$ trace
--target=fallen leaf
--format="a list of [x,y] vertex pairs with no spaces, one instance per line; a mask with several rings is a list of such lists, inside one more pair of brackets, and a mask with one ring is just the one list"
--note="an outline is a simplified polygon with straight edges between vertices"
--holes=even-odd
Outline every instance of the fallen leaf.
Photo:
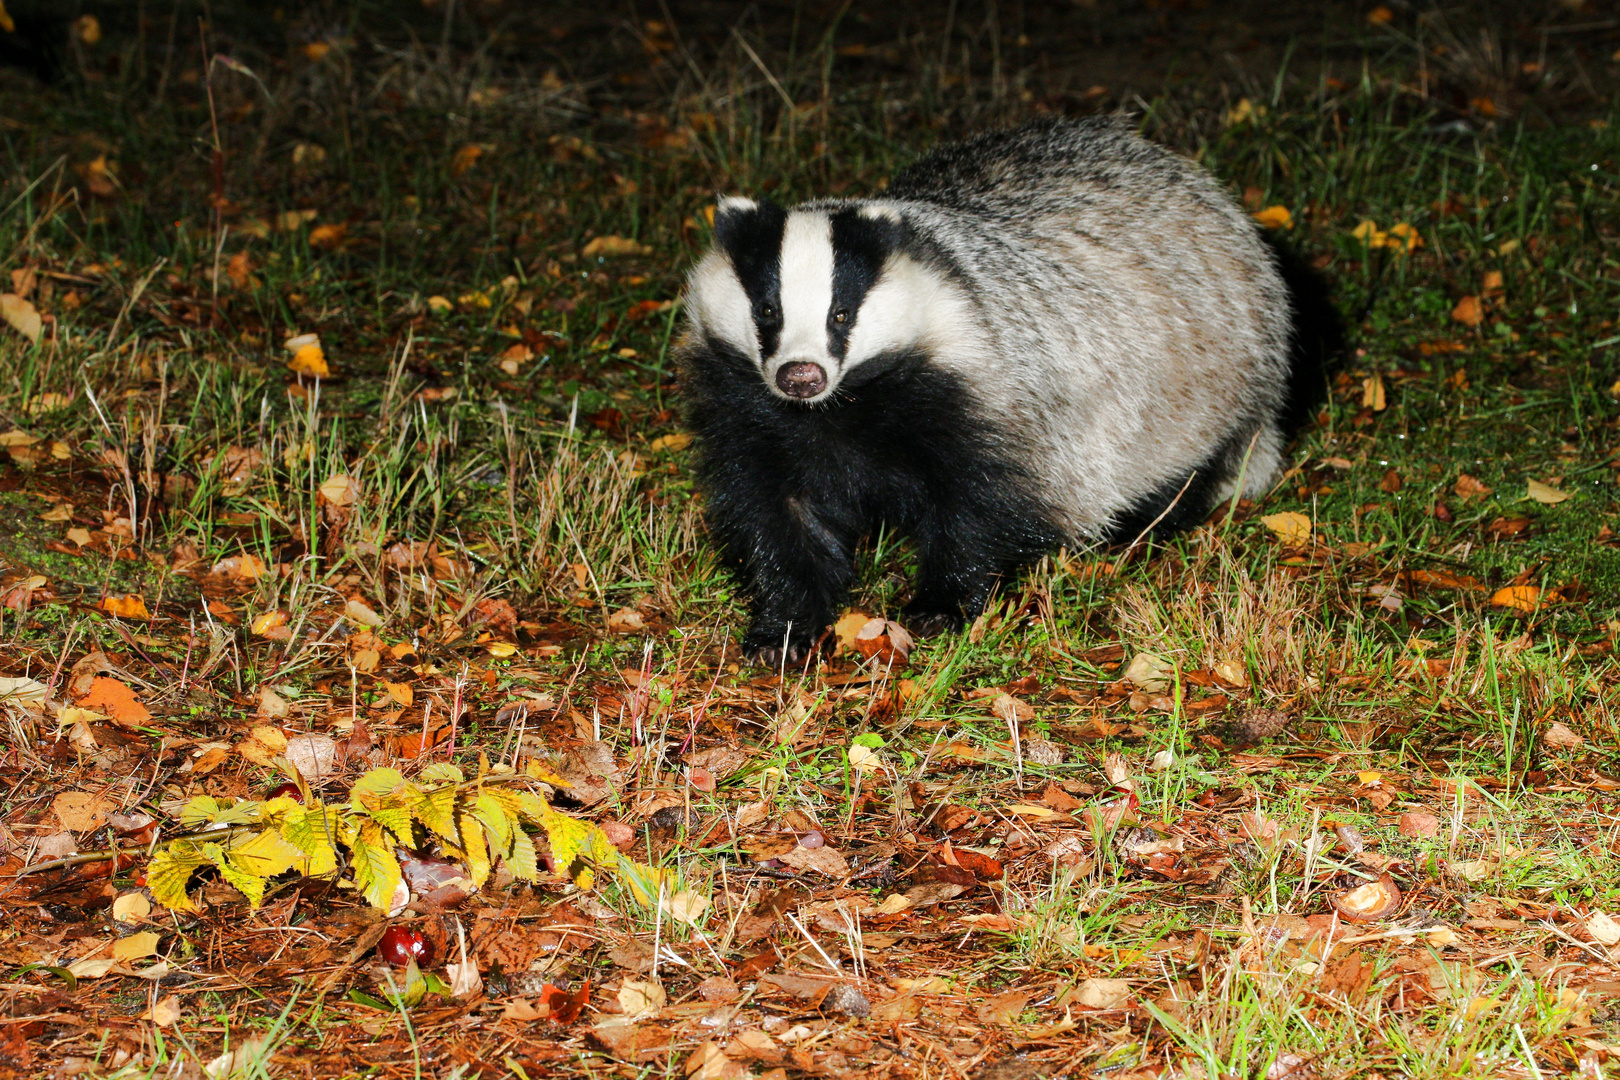
[[1572,494],[1558,488],[1534,479],[1528,479],[1527,497],[1542,504],[1555,505],[1569,499]]
[[453,154],[450,164],[451,176],[460,177],[474,166],[489,148],[481,144],[471,143],[461,147]]
[[1411,811],[1401,815],[1398,828],[1401,835],[1410,837],[1431,838],[1439,835],[1440,827],[1439,819],[1433,814],[1422,811]]
[[51,696],[48,685],[26,677],[0,677],[0,702],[39,704],[44,702]]
[[1456,495],[1465,501],[1478,497],[1488,496],[1493,493],[1493,489],[1470,475],[1463,473],[1459,477],[1453,489]]
[[118,939],[113,943],[112,954],[117,961],[125,961],[144,958],[155,954],[160,940],[159,934],[153,931],[141,931]]
[[617,1000],[627,1019],[632,1020],[655,1014],[664,1008],[667,1002],[666,994],[662,986],[655,983],[628,979],[623,982],[617,995]]
[[151,902],[145,893],[136,891],[122,894],[113,901],[112,914],[115,921],[129,923],[135,922],[146,918],[151,914]]
[[0,297],[0,317],[14,329],[31,342],[37,343],[43,331],[43,319],[32,303],[13,293],[2,293]]
[[1311,520],[1306,514],[1296,511],[1285,511],[1261,517],[1261,522],[1285,544],[1291,546],[1302,546],[1310,542],[1311,534]]
[[1455,321],[1473,327],[1482,324],[1484,317],[1483,306],[1478,296],[1468,295],[1461,298],[1452,310],[1449,316]]
[[1152,653],[1144,652],[1136,655],[1126,667],[1121,677],[1149,694],[1164,693],[1170,689],[1176,672],[1176,666],[1172,661]]
[[96,830],[106,825],[111,812],[116,809],[116,804],[104,795],[80,791],[69,791],[57,795],[52,802],[52,809],[63,828],[73,832],[84,832]]
[[141,595],[130,594],[123,596],[112,596],[104,597],[101,603],[102,609],[118,618],[139,619],[150,619],[150,614]]
[[1585,745],[1585,740],[1562,722],[1553,721],[1542,733],[1541,740],[1544,746],[1551,749],[1574,749]]
[[640,611],[634,608],[626,607],[613,612],[608,616],[607,623],[608,632],[616,634],[629,634],[643,631],[646,627],[646,620]]
[[655,452],[665,450],[675,452],[682,451],[688,448],[692,441],[692,436],[687,433],[674,433],[656,438],[649,444],[650,449]]
[[308,241],[311,247],[323,250],[335,250],[342,245],[346,235],[347,225],[339,223],[329,223],[320,225],[311,230],[308,237]]
[[1541,592],[1539,587],[1528,585],[1506,586],[1498,590],[1490,597],[1490,605],[1494,607],[1502,607],[1525,612],[1533,612],[1539,607]]
[[1128,1002],[1130,995],[1130,984],[1124,979],[1088,978],[1080,983],[1068,999],[1074,1004],[1093,1009],[1119,1009]]
[[1620,944],[1620,922],[1602,911],[1594,911],[1587,917],[1585,928],[1594,941],[1602,945],[1611,947]]
[[297,375],[318,379],[329,377],[331,373],[318,335],[313,333],[290,337],[284,343],[284,348],[293,355],[287,364],[288,369]]
[[140,1019],[146,1019],[160,1026],[170,1026],[176,1023],[182,1015],[181,1002],[179,995],[171,994],[157,1001],[147,1010],[141,1014]]
[[273,764],[275,758],[284,754],[288,746],[288,741],[284,733],[277,728],[265,724],[253,728],[247,737],[236,745],[237,751],[250,762],[267,766]]
[[589,241],[581,251],[581,257],[588,259],[603,257],[613,257],[651,254],[653,249],[649,246],[624,237],[611,235],[596,237]]
[[133,690],[119,680],[104,676],[93,678],[89,691],[78,703],[80,707],[99,710],[121,726],[134,727],[145,723],[151,719],[150,711],[136,698]]
[[1293,221],[1291,213],[1284,205],[1272,205],[1252,214],[1253,219],[1262,226],[1266,228],[1287,230],[1293,228]]
[[350,621],[365,627],[378,627],[384,624],[384,618],[368,605],[359,599],[350,599],[345,603],[344,612],[344,617]]
[[357,502],[361,493],[358,481],[348,474],[336,474],[324,480],[319,489],[320,495],[329,504],[340,507],[350,506]]
[[1377,372],[1363,380],[1362,408],[1371,408],[1374,412],[1384,411],[1387,406],[1385,385],[1381,376]]
[[1383,5],[1379,5],[1368,12],[1366,17],[1369,24],[1374,25],[1384,25],[1389,23],[1394,19],[1394,14],[1390,8]]

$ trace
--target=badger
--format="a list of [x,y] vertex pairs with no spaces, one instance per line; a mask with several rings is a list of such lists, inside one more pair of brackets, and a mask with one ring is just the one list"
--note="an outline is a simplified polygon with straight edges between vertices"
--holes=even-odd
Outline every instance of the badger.
[[997,584],[1052,550],[1167,535],[1201,522],[1221,499],[1263,492],[1282,463],[1291,330],[1288,288],[1259,229],[1204,168],[1142,138],[1122,118],[1046,122],[982,134],[923,156],[873,198],[816,200],[785,209],[764,198],[722,197],[715,208],[712,247],[690,271],[677,361],[709,528],[753,603],[743,652],[760,664],[801,663],[832,620],[851,589],[857,544],[880,529],[912,541],[918,576],[902,620],[918,636],[956,627],[981,612]]

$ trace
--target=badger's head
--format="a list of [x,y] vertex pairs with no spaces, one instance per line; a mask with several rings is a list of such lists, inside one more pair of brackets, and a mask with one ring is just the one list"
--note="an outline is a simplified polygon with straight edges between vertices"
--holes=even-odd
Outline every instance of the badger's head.
[[871,362],[892,359],[914,349],[924,331],[929,297],[938,284],[901,250],[905,232],[904,217],[893,207],[878,201],[785,209],[765,201],[726,197],[715,207],[715,248],[693,269],[687,299],[696,332],[754,363],[768,390],[782,399],[807,404],[822,403],[882,365]]

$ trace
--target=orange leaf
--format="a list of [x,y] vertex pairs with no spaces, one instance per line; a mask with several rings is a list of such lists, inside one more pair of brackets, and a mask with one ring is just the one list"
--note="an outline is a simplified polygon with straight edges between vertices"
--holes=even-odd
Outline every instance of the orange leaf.
[[143,704],[137,700],[132,690],[120,681],[106,676],[98,676],[93,680],[90,691],[79,702],[80,707],[97,709],[122,726],[130,727],[139,725],[151,720],[151,714]]
[[1483,308],[1479,298],[1473,295],[1469,295],[1461,298],[1450,314],[1453,320],[1469,326],[1477,326],[1482,323],[1484,316]]
[[109,596],[102,599],[101,608],[116,617],[132,619],[150,619],[150,614],[141,596],[131,594],[123,596]]
[[1496,591],[1490,598],[1491,606],[1502,607],[1525,612],[1534,612],[1540,605],[1541,590],[1537,586],[1521,585],[1505,587]]
[[344,240],[346,232],[346,224],[323,224],[312,229],[308,238],[311,246],[319,249],[328,250],[336,249]]

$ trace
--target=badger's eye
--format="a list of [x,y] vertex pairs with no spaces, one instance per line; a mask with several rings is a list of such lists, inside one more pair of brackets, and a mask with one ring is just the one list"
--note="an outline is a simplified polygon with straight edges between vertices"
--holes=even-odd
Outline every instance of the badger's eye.
[[762,305],[760,309],[760,320],[768,323],[776,320],[778,313],[777,308],[772,304],[767,303]]
[[833,314],[833,321],[838,324],[843,324],[847,323],[850,317],[850,313],[847,309],[839,308]]

